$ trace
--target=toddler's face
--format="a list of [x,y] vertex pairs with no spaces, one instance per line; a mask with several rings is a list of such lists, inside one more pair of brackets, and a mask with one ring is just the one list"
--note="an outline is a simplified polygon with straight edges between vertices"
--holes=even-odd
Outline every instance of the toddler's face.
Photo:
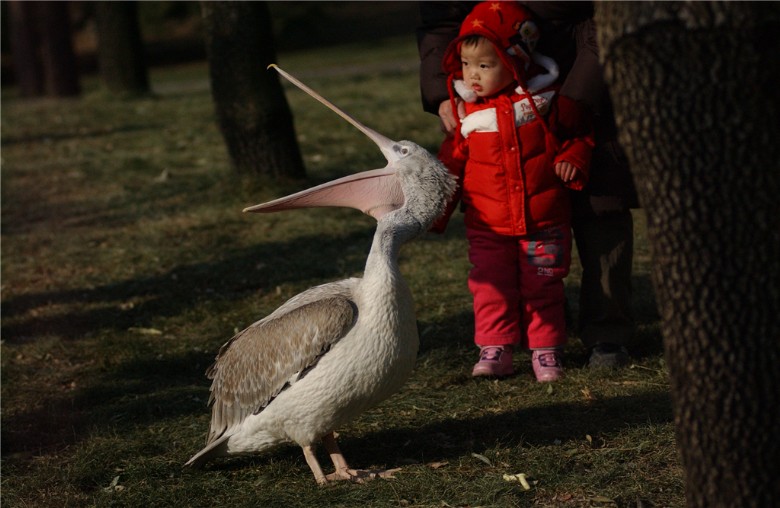
[[462,45],[460,53],[464,80],[466,85],[475,92],[478,97],[488,97],[501,91],[515,81],[512,72],[503,62],[496,53],[492,44],[487,39],[482,39],[475,45]]

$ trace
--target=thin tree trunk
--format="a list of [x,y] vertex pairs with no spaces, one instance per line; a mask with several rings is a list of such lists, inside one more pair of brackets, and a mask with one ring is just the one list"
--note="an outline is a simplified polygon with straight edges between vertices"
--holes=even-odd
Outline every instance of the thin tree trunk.
[[114,2],[103,1],[95,3],[96,23],[98,38],[98,57],[101,77],[108,90],[117,94],[139,95],[148,93],[150,89],[144,50],[138,20],[138,5],[136,1],[120,1]]
[[233,166],[239,173],[298,178],[306,175],[296,139],[291,113],[276,73],[268,70],[267,66],[276,61],[269,9],[265,2],[202,2],[212,92],[220,129],[225,140]]
[[780,4],[771,3],[713,2],[604,2],[597,5],[599,40],[623,144],[631,161],[642,206],[646,211],[654,266],[653,279],[662,318],[662,328],[670,375],[679,449],[686,474],[686,493],[688,506],[714,507],[775,506],[780,502],[780,430],[780,178],[780,94],[776,93],[780,77]]
[[68,2],[48,1],[36,3],[40,26],[41,56],[44,72],[46,93],[51,96],[60,97],[76,96],[81,92],[76,60],[72,42],[68,6]]
[[14,74],[22,97],[34,97],[44,95],[44,85],[43,70],[39,56],[40,40],[35,22],[35,4],[31,2],[14,0],[8,3],[8,13],[10,20],[8,24],[11,34],[10,40],[12,53]]

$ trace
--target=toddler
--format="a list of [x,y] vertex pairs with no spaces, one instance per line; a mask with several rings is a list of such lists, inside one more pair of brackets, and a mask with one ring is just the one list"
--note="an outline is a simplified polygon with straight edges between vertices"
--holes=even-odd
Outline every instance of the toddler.
[[449,45],[442,62],[447,75],[451,106],[459,124],[454,136],[444,139],[438,157],[459,179],[458,194],[433,230],[442,231],[459,200],[464,211],[471,266],[467,281],[474,300],[475,342],[480,348],[480,356],[472,371],[473,376],[503,377],[513,374],[512,354],[521,344],[532,351],[532,367],[538,382],[555,381],[563,375],[563,347],[566,341],[563,280],[568,273],[571,253],[571,211],[567,187],[580,191],[586,183],[593,143],[591,123],[586,109],[574,100],[558,94],[558,67],[554,61],[533,51],[540,33],[529,12],[516,2],[486,2],[478,4],[462,23],[459,36]]

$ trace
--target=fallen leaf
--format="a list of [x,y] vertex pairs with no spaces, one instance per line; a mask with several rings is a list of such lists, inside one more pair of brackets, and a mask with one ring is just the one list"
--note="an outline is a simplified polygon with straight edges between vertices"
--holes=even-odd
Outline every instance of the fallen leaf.
[[111,492],[124,490],[124,487],[119,485],[118,484],[120,476],[115,476],[112,480],[109,486],[104,488],[103,490],[107,492]]
[[433,469],[438,469],[447,465],[448,465],[448,462],[446,461],[442,461],[444,462],[437,462],[429,463],[428,466],[429,467]]
[[129,327],[128,331],[144,335],[162,335],[163,332],[155,328],[133,327]]
[[525,474],[524,473],[512,474],[514,475],[504,474],[503,479],[510,482],[516,482],[520,483],[523,489],[527,491],[531,489],[531,485],[529,483]]
[[483,455],[475,453],[470,454],[476,458],[483,462],[489,466],[493,466],[492,462],[486,457]]
[[161,173],[161,174],[154,178],[154,181],[158,183],[163,183],[167,181],[171,178],[171,173],[168,169],[164,169]]

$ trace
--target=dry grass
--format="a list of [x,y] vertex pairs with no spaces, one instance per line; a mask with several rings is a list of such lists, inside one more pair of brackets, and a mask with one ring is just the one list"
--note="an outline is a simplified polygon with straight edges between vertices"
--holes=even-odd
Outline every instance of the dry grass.
[[[12,90],[2,91],[2,502],[8,507],[75,506],[568,506],[682,506],[681,472],[675,448],[668,388],[651,288],[642,215],[637,212],[636,301],[640,343],[633,366],[618,372],[591,372],[583,367],[587,355],[574,336],[568,351],[569,377],[553,386],[535,384],[524,361],[517,376],[501,382],[470,379],[468,372],[474,358],[463,229],[458,217],[446,235],[426,238],[405,248],[400,264],[416,298],[422,346],[416,371],[401,392],[341,430],[342,449],[356,467],[403,466],[396,480],[317,488],[299,450],[291,445],[262,456],[221,461],[203,471],[182,470],[181,464],[201,446],[208,424],[206,368],[220,345],[235,331],[274,309],[286,298],[311,285],[360,273],[373,231],[372,220],[349,210],[301,211],[262,217],[241,215],[242,208],[309,184],[242,181],[232,176],[214,122],[204,65],[154,71],[152,78],[158,97],[127,102],[112,101],[87,82],[87,95],[79,101],[19,101]],[[345,49],[284,55],[280,63],[371,126],[392,137],[412,139],[434,150],[440,138],[434,118],[419,111],[414,42],[405,38],[367,52]],[[381,165],[381,156],[350,127],[300,93],[288,93],[312,182]],[[530,491],[502,475],[524,473],[531,481]],[[576,296],[579,273],[575,262],[566,290]]]

